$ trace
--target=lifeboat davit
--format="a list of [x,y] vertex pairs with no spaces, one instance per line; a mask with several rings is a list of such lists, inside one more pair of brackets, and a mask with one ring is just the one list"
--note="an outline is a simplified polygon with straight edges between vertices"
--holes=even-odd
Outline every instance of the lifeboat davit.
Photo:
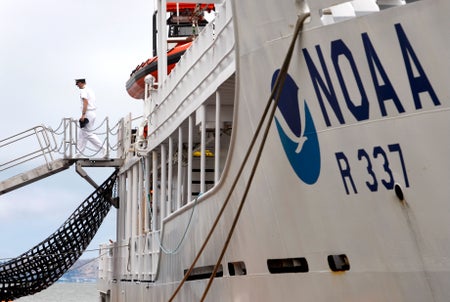
[[[144,79],[146,75],[151,74],[158,82],[158,56],[149,59],[136,67],[132,72],[129,79],[126,84],[126,88],[129,95],[134,98],[139,99],[144,99],[144,94],[145,84]],[[186,42],[188,43],[179,44],[167,52],[167,72],[170,73],[185,52],[187,48],[191,47],[192,42]]]

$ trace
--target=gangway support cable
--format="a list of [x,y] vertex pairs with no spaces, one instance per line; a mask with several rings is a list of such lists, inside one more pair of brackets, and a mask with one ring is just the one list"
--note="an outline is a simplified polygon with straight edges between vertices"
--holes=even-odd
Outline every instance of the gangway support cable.
[[109,178],[92,193],[72,214],[61,227],[46,239],[25,253],[0,265],[0,301],[7,301],[34,294],[48,287],[58,280],[79,258],[92,240],[111,207],[110,202],[118,171],[117,168]]

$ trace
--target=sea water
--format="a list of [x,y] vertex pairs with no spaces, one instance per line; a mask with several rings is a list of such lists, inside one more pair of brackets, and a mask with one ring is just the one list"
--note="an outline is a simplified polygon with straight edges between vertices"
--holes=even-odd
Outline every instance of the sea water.
[[100,297],[99,293],[96,288],[96,283],[56,283],[44,290],[31,296],[23,297],[13,301],[24,302],[96,302],[100,301]]

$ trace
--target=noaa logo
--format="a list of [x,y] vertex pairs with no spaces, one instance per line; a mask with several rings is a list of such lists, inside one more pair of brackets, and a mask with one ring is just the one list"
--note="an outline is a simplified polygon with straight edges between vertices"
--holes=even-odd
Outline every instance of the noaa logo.
[[[300,110],[301,105],[298,99],[298,87],[293,79],[287,74],[278,105],[275,114],[275,120],[280,139],[290,164],[298,177],[307,184],[314,184],[319,177],[321,164],[320,157],[320,149],[316,129],[306,101],[303,102],[303,110]],[[273,74],[271,86],[272,90],[279,71],[277,69]]]

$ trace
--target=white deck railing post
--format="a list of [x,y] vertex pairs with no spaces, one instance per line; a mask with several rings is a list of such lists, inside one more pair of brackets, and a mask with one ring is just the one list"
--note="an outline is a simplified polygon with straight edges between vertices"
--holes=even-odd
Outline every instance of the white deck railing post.
[[214,157],[215,155],[214,162],[214,183],[217,184],[219,180],[220,174],[219,175],[220,161],[220,154],[221,156],[220,147],[220,138],[221,138],[220,134],[221,128],[220,129],[221,123],[221,105],[220,92],[216,90],[216,102],[215,123],[215,148]]

